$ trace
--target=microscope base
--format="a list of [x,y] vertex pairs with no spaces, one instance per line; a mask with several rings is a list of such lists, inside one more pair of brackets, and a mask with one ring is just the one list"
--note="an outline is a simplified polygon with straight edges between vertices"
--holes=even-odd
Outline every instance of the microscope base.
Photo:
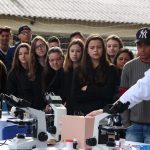
[[47,146],[47,142],[40,142],[37,140],[31,137],[27,137],[24,139],[20,139],[16,137],[12,139],[12,141],[8,146],[10,150],[19,150],[17,149],[22,150],[32,150],[32,149],[37,147],[40,148],[38,147],[42,148],[43,146],[43,148]]

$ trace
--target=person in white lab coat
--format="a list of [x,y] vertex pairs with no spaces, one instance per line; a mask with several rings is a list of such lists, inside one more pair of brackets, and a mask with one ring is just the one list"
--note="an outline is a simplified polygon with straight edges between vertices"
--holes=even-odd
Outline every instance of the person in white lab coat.
[[[113,106],[117,104],[118,104],[118,102],[123,105],[128,103],[130,108],[131,108],[137,104],[143,101],[143,99],[146,100],[150,100],[150,68],[149,70],[145,72],[145,76],[141,79],[138,80],[136,84],[135,84],[130,88],[120,97],[118,101],[113,104]],[[92,112],[87,115],[89,116],[95,116],[104,112],[106,110],[100,109],[98,110],[92,111]],[[128,108],[128,107],[123,107],[126,109]],[[125,111],[123,110],[118,110],[121,111]]]

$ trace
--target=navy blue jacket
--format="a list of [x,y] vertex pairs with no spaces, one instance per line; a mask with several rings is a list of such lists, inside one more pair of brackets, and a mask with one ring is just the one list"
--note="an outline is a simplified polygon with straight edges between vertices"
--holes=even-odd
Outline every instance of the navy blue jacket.
[[7,70],[9,71],[11,68],[12,63],[14,54],[17,47],[20,43],[21,42],[17,42],[14,46],[12,46],[9,48],[5,59],[6,63]]

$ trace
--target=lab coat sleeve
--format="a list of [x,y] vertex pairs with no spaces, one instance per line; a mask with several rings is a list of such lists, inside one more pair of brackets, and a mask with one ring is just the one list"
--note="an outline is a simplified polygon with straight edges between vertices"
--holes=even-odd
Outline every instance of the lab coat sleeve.
[[143,101],[144,100],[150,100],[150,68],[149,70],[145,72],[145,76],[141,79],[139,79],[135,85],[134,85],[129,89],[121,96],[119,100],[123,103],[126,103],[128,100],[130,103],[129,109],[130,108],[131,108],[135,105]]

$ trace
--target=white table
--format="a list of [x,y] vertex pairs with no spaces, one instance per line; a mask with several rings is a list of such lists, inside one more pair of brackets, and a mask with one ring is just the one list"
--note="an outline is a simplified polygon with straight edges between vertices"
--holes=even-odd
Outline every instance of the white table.
[[[6,122],[7,119],[11,117],[8,113],[9,112],[2,112],[2,118],[0,120],[0,128],[6,126],[14,125],[12,124],[14,123]],[[150,144],[147,144],[135,142],[126,141],[125,144],[128,145],[129,145],[129,144],[134,146],[135,144],[135,146],[140,145],[138,146],[143,145],[150,145]],[[33,150],[60,150],[60,148],[54,147],[49,147],[45,148],[36,148]],[[0,150],[9,150],[8,145],[2,145],[4,146],[0,146]],[[8,140],[7,139],[6,144],[9,144],[11,142]],[[0,143],[6,142],[4,140],[2,141],[0,141]],[[116,142],[117,145],[119,145],[119,142]],[[1,132],[0,134],[1,136]]]
[[[0,133],[0,145],[5,142],[5,140],[1,140],[3,138],[2,135],[2,129],[7,126],[11,126],[15,124],[8,122],[7,121],[8,118],[12,118],[12,116],[9,116],[11,115],[7,112],[2,112],[2,117],[0,119],[0,131],[1,129]],[[58,149],[55,147],[48,147],[46,148],[42,149],[44,148],[39,148],[37,149],[37,148],[33,150],[56,150]],[[0,146],[0,150],[9,150],[8,145],[2,145],[4,146]],[[5,144],[9,144],[10,142],[8,139]]]
[[[150,147],[150,144],[147,144],[135,142],[126,141],[125,145],[129,145],[129,144],[134,146],[137,145],[135,146],[145,145],[149,145]],[[49,147],[45,148],[36,148],[33,150],[62,150],[62,149],[55,147]],[[0,150],[9,150],[8,145],[2,145],[4,146],[0,146]],[[11,142],[8,140],[7,139],[6,144],[9,144]],[[5,142],[3,141],[5,140],[1,141],[0,142],[1,143]],[[133,149],[135,150],[135,148]],[[137,150],[139,150],[138,148]],[[117,143],[118,145],[118,142]]]
[[[46,148],[36,148],[33,150],[61,150],[56,147],[48,147]],[[1,147],[0,145],[0,150],[9,150],[8,145],[2,145]],[[5,144],[8,144],[12,141],[9,140],[7,140]],[[0,143],[4,143],[6,141],[2,140],[4,141],[0,141]]]

